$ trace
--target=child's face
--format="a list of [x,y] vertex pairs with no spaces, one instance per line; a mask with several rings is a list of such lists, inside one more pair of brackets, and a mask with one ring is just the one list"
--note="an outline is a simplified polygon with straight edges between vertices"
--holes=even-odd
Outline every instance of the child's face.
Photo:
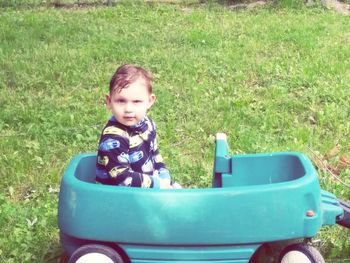
[[127,88],[123,88],[120,92],[114,92],[106,96],[106,101],[107,105],[111,110],[114,116],[118,121],[124,125],[128,126],[132,126],[140,122],[147,114],[147,110],[151,108],[155,100],[155,94],[150,94],[144,81],[141,77],[134,82],[130,84]]

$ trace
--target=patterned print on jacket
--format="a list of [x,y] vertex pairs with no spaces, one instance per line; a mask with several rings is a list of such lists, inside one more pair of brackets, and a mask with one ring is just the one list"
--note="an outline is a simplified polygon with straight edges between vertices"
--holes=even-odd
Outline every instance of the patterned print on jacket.
[[151,188],[159,188],[159,178],[164,179],[170,179],[170,175],[159,152],[156,137],[156,128],[154,123],[151,118],[147,117],[135,126],[128,127],[120,123],[113,116],[105,126],[100,137],[97,160],[96,167],[96,181],[104,184],[125,186]]

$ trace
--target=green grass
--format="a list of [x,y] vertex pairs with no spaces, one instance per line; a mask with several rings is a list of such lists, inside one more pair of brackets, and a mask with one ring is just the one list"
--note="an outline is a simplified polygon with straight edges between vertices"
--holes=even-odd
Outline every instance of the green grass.
[[[151,70],[155,77],[155,92],[158,99],[151,113],[158,126],[161,151],[174,178],[187,187],[209,187],[211,182],[215,132],[227,132],[232,153],[247,153],[281,151],[301,151],[314,158],[309,149],[324,157],[338,142],[342,150],[328,162],[335,165],[340,157],[350,152],[349,92],[350,74],[350,21],[348,17],[320,9],[270,7],[236,12],[228,10],[225,6],[212,3],[201,5],[131,4],[117,4],[113,8],[93,7],[78,9],[2,9],[0,15],[0,211],[0,262],[56,262],[62,252],[59,245],[56,215],[57,203],[57,190],[65,167],[74,154],[96,150],[100,131],[109,115],[104,108],[104,98],[110,77],[118,65],[125,63],[136,63]],[[330,258],[350,258],[350,234],[336,227],[322,230],[323,250]],[[331,191],[346,200],[350,199],[349,188],[332,179],[328,173],[320,170],[320,181],[324,189]],[[342,169],[339,177],[350,185],[350,169]]]

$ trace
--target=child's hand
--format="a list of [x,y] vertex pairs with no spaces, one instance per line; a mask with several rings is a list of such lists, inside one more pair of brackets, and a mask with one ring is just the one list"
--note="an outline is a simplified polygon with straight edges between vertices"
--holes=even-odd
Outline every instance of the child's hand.
[[160,189],[171,189],[174,187],[172,187],[170,179],[163,179],[159,178],[160,184]]
[[174,189],[182,189],[182,186],[179,184],[175,182],[170,186]]

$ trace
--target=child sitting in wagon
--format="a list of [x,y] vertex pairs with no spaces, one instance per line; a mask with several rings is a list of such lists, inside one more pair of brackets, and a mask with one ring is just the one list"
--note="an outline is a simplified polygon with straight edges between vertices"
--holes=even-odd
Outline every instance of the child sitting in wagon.
[[156,98],[152,91],[152,77],[150,73],[144,69],[134,65],[126,64],[117,69],[110,82],[109,93],[106,97],[106,101],[107,107],[111,110],[113,115],[109,120],[103,130],[100,138],[98,152],[96,167],[96,181],[103,184],[135,187],[168,189],[171,188],[182,188],[176,183],[172,183],[169,172],[164,163],[157,144],[155,124],[151,118],[147,116],[147,112],[155,102]]

